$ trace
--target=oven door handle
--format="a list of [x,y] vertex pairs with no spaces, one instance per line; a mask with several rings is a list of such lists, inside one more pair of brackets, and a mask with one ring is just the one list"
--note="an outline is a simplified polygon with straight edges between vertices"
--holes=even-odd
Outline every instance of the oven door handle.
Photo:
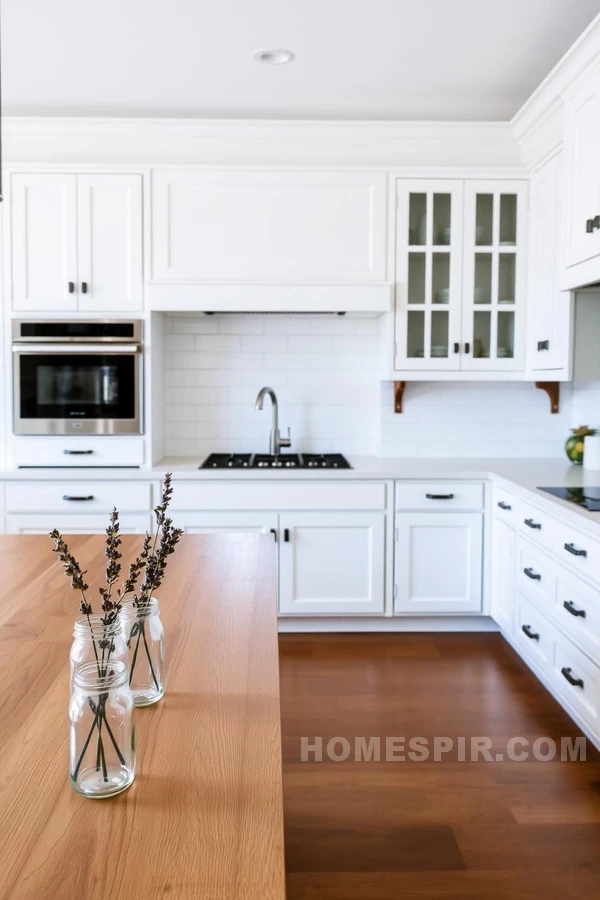
[[100,354],[107,355],[117,353],[134,354],[141,351],[141,344],[137,343],[121,344],[123,343],[90,344],[82,342],[75,343],[33,344],[13,344],[13,353],[40,354],[52,354],[61,355],[72,353],[80,355],[88,354]]

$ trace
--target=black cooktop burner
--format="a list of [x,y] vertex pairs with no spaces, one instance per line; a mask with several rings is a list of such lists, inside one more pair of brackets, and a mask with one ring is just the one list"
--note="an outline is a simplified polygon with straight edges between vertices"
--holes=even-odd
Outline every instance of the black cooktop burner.
[[592,512],[600,512],[600,487],[589,487],[561,487],[557,488],[551,487],[540,487],[538,489],[551,494],[560,498],[574,503]]
[[351,465],[342,454],[281,454],[277,456],[269,454],[225,454],[213,453],[206,458],[199,468],[204,469],[237,469],[252,468],[285,470],[294,469],[352,469]]

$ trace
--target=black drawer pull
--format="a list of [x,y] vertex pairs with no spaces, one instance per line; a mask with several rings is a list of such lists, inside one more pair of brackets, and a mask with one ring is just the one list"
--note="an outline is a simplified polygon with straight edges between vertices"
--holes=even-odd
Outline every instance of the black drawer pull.
[[531,626],[527,625],[523,625],[522,630],[529,639],[538,640],[538,642],[540,637],[539,633],[536,633],[531,630]]
[[457,342],[455,342],[453,346],[454,352],[456,354],[458,354],[460,351],[460,344]]
[[569,613],[575,617],[580,617],[585,618],[586,614],[585,610],[579,609],[574,605],[572,601],[564,601],[563,606]]
[[272,535],[273,535],[275,543],[276,541],[277,543],[277,530],[274,528],[270,528],[269,530]]
[[68,290],[70,294],[73,294],[75,290],[75,286],[74,282],[70,281],[68,283]]
[[81,496],[63,495],[63,501],[74,501],[78,502],[83,501],[90,501],[94,500],[94,495]]
[[454,499],[454,493],[446,494],[433,494],[427,493],[426,496],[427,499],[436,500],[449,500]]
[[502,509],[502,510],[509,511],[513,508],[508,504],[502,501],[498,502],[498,507]]
[[82,293],[85,294],[87,293],[88,287],[87,282],[83,281],[81,287]]
[[578,557],[587,557],[587,551],[583,549],[576,548],[574,544],[570,543],[564,543],[564,549],[571,554]]
[[290,532],[288,528],[285,528],[284,531],[284,542],[290,542]]
[[550,341],[548,340],[544,340],[542,341],[538,341],[537,346],[537,350],[540,351],[548,351],[550,347]]
[[526,576],[532,580],[541,581],[541,574],[536,573],[530,568],[525,567],[523,571]]
[[464,351],[465,349],[465,354],[469,354],[470,352],[470,343],[466,341]]
[[524,520],[524,524],[525,524],[532,529],[536,529],[541,530],[542,527],[540,523],[535,522],[533,519],[529,518]]
[[564,667],[560,670],[565,679],[573,686],[579,687],[583,689],[584,685],[584,681],[580,678],[576,678],[572,676],[572,669],[569,667]]
[[94,450],[80,450],[64,449],[63,452],[64,455],[89,455],[93,454]]
[[594,221],[593,219],[589,219],[587,220],[586,221],[586,233],[593,233],[594,229]]

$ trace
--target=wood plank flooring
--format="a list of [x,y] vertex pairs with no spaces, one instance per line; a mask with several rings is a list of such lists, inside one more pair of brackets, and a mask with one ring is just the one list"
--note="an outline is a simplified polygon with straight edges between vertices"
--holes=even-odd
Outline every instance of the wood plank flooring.
[[[280,651],[286,854],[288,900],[373,900],[443,898],[542,900],[557,898],[592,900],[600,898],[600,756],[588,741],[586,762],[537,761],[460,762],[455,751],[438,762],[428,761],[385,762],[385,737],[427,737],[433,749],[433,737],[490,736],[493,756],[505,750],[510,737],[539,738],[578,737],[579,730],[504,640],[497,634],[366,635],[280,635]],[[354,737],[381,737],[382,761],[354,762]],[[339,763],[326,758],[325,745],[333,736],[349,739],[352,749],[351,759]],[[323,737],[323,762],[301,762],[301,737]]]

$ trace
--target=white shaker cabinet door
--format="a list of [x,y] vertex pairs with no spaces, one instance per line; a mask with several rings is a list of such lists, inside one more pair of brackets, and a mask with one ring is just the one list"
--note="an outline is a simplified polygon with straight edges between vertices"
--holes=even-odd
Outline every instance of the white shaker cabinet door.
[[376,615],[384,612],[385,558],[385,514],[375,512],[316,512],[281,514],[280,522],[280,613],[295,615]]
[[263,172],[183,169],[157,170],[152,175],[152,281],[167,283],[237,282],[242,283],[306,282],[329,283],[352,282],[381,283],[386,280],[387,237],[387,180],[384,173],[315,171]]
[[64,312],[77,310],[77,279],[76,237],[77,231],[76,176],[67,174],[13,174],[11,179],[12,221],[12,307],[15,312],[30,311]]
[[516,532],[504,522],[495,519],[493,525],[492,547],[491,606],[491,615],[501,628],[512,636],[516,597]]
[[446,613],[475,613],[481,611],[482,585],[482,539],[483,517],[481,513],[408,513],[396,513],[395,573],[396,587],[395,613],[399,614]]
[[86,312],[141,311],[143,306],[142,245],[142,175],[78,175],[78,200],[79,296],[79,310]]

